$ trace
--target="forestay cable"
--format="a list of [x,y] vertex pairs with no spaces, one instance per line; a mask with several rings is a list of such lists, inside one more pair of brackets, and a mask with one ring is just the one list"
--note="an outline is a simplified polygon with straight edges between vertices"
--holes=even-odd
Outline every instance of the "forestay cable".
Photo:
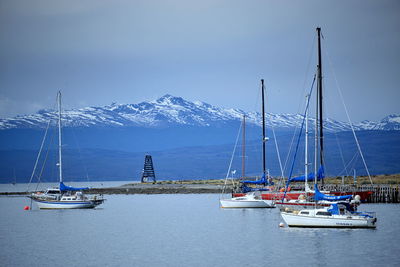
[[36,171],[37,166],[39,161],[42,150],[47,136],[48,131],[51,121],[51,119],[50,119],[47,125],[44,137],[43,138],[39,151],[35,162],[34,168],[31,175],[28,185],[27,190],[25,191],[29,191],[29,188],[33,178]]
[[329,64],[331,68],[335,81],[338,91],[339,95],[343,105],[347,118],[349,123],[359,151],[365,168],[371,184],[373,184],[371,176],[361,149],[358,139],[355,132],[354,127],[349,115],[346,104],[345,104],[341,89],[338,82],[335,71],[333,69],[329,54],[327,53]]
[[[240,123],[240,125],[236,139],[235,144],[230,161],[229,167],[225,178],[225,181],[223,189],[221,193],[221,197],[223,195],[226,187],[228,177],[230,172],[234,157],[236,149],[240,135],[242,127],[242,123]],[[232,178],[232,182],[233,184],[233,180]]]

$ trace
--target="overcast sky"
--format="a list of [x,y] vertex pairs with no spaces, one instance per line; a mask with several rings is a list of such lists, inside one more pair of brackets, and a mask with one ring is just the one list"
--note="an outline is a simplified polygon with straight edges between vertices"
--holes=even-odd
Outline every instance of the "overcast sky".
[[249,111],[258,111],[260,78],[265,78],[268,94],[267,111],[275,113],[299,113],[304,100],[304,93],[310,86],[316,63],[315,27],[320,26],[324,35],[323,48],[324,79],[326,102],[326,116],[342,120],[346,119],[337,89],[339,85],[353,121],[378,120],[391,113],[400,114],[400,1],[379,0],[311,1],[203,0],[199,1],[179,0],[107,1],[93,0],[63,1],[0,0],[0,117],[34,113],[40,108],[53,108],[57,90],[62,90],[65,108],[107,105],[111,103],[135,103],[158,98],[167,93],[193,101],[200,100],[217,106],[239,108]]

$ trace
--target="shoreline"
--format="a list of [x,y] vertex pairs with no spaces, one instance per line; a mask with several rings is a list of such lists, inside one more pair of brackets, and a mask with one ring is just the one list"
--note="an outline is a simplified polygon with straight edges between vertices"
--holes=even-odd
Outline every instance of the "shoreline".
[[[222,192],[223,185],[217,184],[164,184],[136,183],[131,184],[127,184],[115,187],[93,188],[83,191],[87,194],[97,194],[108,195],[123,194],[127,195],[132,194],[218,194]],[[33,191],[28,192],[0,192],[0,196],[24,196],[30,195]],[[225,190],[225,191],[230,193],[232,190],[232,186],[228,185]]]
[[[93,188],[83,191],[87,194],[112,195],[132,195],[136,194],[141,195],[164,194],[221,194],[224,186],[223,184],[209,184],[203,183],[199,184],[187,183],[157,183],[153,184],[149,183],[134,183],[115,187]],[[345,185],[325,184],[325,188],[329,191],[336,192],[346,192],[369,191],[374,192],[365,201],[365,203],[400,203],[400,185],[382,184],[354,186],[355,185]],[[28,196],[35,191],[26,192],[0,192],[0,196]],[[230,194],[234,191],[232,185],[227,185],[224,190],[224,194]],[[293,187],[294,190],[303,190],[305,189],[299,186],[297,187]]]
[[[222,192],[223,185],[203,184],[145,184],[140,183],[136,184],[131,184],[123,185],[118,187],[100,188],[93,188],[85,191],[86,193],[91,194],[201,194],[214,193],[214,194]],[[226,190],[231,193],[232,187],[230,185]]]

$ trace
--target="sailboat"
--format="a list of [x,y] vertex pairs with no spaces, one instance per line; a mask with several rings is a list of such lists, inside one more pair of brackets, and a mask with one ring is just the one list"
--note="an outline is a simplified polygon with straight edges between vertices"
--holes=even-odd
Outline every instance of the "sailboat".
[[[343,201],[352,197],[351,195],[347,196],[329,196],[320,192],[317,183],[317,177],[318,175],[314,175],[314,209],[290,210],[286,210],[281,211],[281,216],[289,227],[323,227],[346,228],[375,228],[377,219],[375,212],[358,212],[355,207],[351,205],[348,201]],[[318,43],[318,55],[317,76],[318,80],[317,87],[317,99],[315,125],[315,144],[314,173],[317,174],[318,156],[320,161],[320,169],[324,170],[323,131],[322,94],[322,76],[321,53],[321,28],[317,27]],[[318,201],[330,201],[329,207],[317,207]],[[306,167],[305,180],[307,181],[308,176],[307,161],[307,153],[305,162]]]
[[274,203],[273,205],[272,201],[264,200],[261,198],[261,194],[258,192],[250,192],[248,193],[247,193],[243,196],[239,197],[235,197],[227,199],[221,199],[220,202],[222,208],[274,208]]
[[59,160],[57,164],[59,171],[59,188],[50,188],[43,192],[37,192],[33,193],[29,196],[33,201],[37,203],[39,209],[72,209],[93,208],[103,203],[106,200],[101,196],[93,195],[95,196],[86,196],[83,191],[90,188],[77,188],[65,185],[63,181],[62,158],[62,142],[61,119],[61,92],[59,91],[57,95],[58,109],[58,154]]
[[[272,200],[267,200],[263,199],[260,192],[268,189],[263,188],[256,188],[248,187],[247,184],[260,185],[266,185],[268,182],[266,178],[267,172],[266,173],[265,154],[265,142],[268,140],[265,136],[265,118],[264,95],[265,88],[264,85],[264,81],[265,80],[261,79],[262,99],[262,129],[263,159],[263,172],[261,180],[251,181],[241,181],[242,187],[245,191],[244,193],[238,196],[234,196],[228,199],[221,199],[220,201],[221,207],[226,208],[273,208],[276,206]],[[244,160],[244,154],[242,158]]]
[[[316,192],[309,187],[308,181],[317,178],[324,178],[323,169],[324,168],[320,168],[317,174],[317,177],[315,177],[314,173],[309,173],[308,150],[308,138],[309,140],[308,123],[309,100],[311,93],[306,96],[306,109],[304,118],[305,130],[305,155],[304,160],[305,172],[304,176],[297,177],[288,179],[286,187],[288,187],[291,181],[304,181],[304,186],[305,190],[303,194],[300,195],[298,199],[286,199],[284,196],[282,200],[278,200],[274,203],[279,207],[280,210],[298,210],[319,207],[317,208],[328,207],[331,205],[331,201],[322,199],[317,202],[314,199],[314,193]],[[353,200],[353,195],[344,195],[334,199],[341,200],[347,200],[353,206],[360,205],[360,196],[356,195]],[[300,131],[299,138],[301,135]],[[323,192],[326,193],[331,193],[329,192]]]
[[[313,177],[313,174],[309,174],[308,167],[309,166],[308,159],[308,117],[309,99],[310,95],[306,95],[306,108],[304,122],[305,120],[305,161],[304,166],[305,164],[304,186],[305,190],[303,194],[302,194],[296,199],[287,199],[283,197],[275,202],[277,206],[281,210],[296,210],[301,209],[314,208],[316,204],[319,207],[329,207],[330,203],[326,201],[321,201],[315,204],[315,201],[309,200],[314,193],[310,188],[308,184],[308,180]],[[290,181],[289,179],[286,187],[288,187]],[[300,180],[300,178],[297,179]]]

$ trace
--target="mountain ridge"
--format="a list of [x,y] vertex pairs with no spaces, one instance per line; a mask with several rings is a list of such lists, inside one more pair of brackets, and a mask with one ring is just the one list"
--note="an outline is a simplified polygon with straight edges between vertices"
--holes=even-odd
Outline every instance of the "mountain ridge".
[[[234,121],[240,121],[244,114],[248,123],[258,126],[261,124],[261,114],[257,112],[246,112],[240,109],[228,108],[220,108],[201,101],[196,101],[192,102],[179,97],[167,94],[157,99],[150,101],[146,101],[135,104],[120,104],[114,103],[101,107],[87,107],[76,109],[63,110],[63,125],[66,127],[135,127],[156,128],[181,125],[206,127],[215,126],[221,126]],[[26,115],[20,115],[13,118],[4,118],[0,119],[0,130],[23,128],[45,128],[50,120],[56,120],[58,115],[56,111],[48,109],[43,109],[34,114]],[[400,115],[390,114],[378,122],[366,120],[352,125],[355,130],[400,130]],[[301,126],[303,118],[302,114],[282,114],[266,113],[266,117],[267,125],[277,128],[289,129]],[[351,124],[328,118],[325,121],[325,130],[331,132],[351,131]],[[311,127],[314,122],[310,121]]]

